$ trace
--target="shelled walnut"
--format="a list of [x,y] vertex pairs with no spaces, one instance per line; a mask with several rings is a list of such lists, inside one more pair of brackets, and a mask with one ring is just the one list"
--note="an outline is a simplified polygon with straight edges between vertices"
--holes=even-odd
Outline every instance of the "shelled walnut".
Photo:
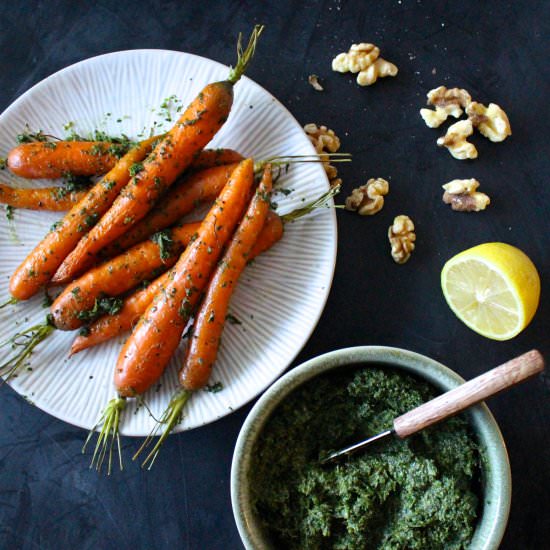
[[341,179],[337,177],[337,169],[329,163],[329,156],[325,153],[334,153],[338,151],[340,147],[340,140],[332,130],[323,125],[319,126],[313,123],[309,123],[304,126],[304,130],[312,143],[316,151],[319,155],[330,182],[331,187],[341,184]]
[[384,204],[384,195],[387,195],[389,191],[389,183],[385,180],[381,178],[372,178],[367,181],[367,184],[361,186],[353,190],[350,196],[346,197],[345,208],[351,211],[356,211],[361,215],[374,215],[382,209]]
[[398,71],[397,66],[390,62],[379,57],[375,62],[364,70],[360,71],[357,76],[357,83],[362,86],[368,86],[373,84],[380,78],[391,76],[393,77],[397,75]]
[[484,193],[478,192],[479,182],[475,179],[455,179],[442,186],[445,191],[442,198],[444,203],[450,204],[452,209],[456,211],[472,211],[476,212],[485,209],[490,202],[489,196]]
[[435,110],[425,108],[420,110],[421,115],[427,125],[432,128],[438,128],[450,115],[458,119],[462,114],[464,109],[466,109],[472,100],[470,94],[464,89],[454,88],[448,89],[444,86],[440,86],[429,91],[427,95],[427,104],[435,106]]
[[391,247],[391,254],[395,262],[399,264],[402,264],[408,261],[412,252],[415,248],[415,243],[416,237],[414,224],[408,216],[404,215],[399,215],[395,217],[392,225],[388,228],[388,236]]
[[343,73],[348,72],[356,73],[364,70],[375,62],[379,55],[380,51],[374,44],[366,43],[362,43],[358,44],[352,44],[348,52],[339,54],[332,60],[332,70]]
[[496,104],[492,103],[487,107],[477,102],[473,102],[467,107],[466,112],[470,121],[472,122],[473,126],[477,128],[483,136],[494,142],[500,142],[512,134],[508,117],[502,108]]
[[366,43],[352,44],[348,52],[339,54],[332,60],[332,70],[343,73],[347,72],[358,73],[356,79],[358,84],[362,86],[366,86],[374,84],[378,78],[397,75],[399,69],[392,63],[379,57],[380,51],[374,44]]
[[472,143],[468,142],[466,138],[473,134],[473,126],[471,120],[460,120],[449,127],[445,136],[441,137],[437,140],[437,145],[446,147],[454,158],[461,160],[468,159],[473,159],[477,158],[478,154],[476,147]]

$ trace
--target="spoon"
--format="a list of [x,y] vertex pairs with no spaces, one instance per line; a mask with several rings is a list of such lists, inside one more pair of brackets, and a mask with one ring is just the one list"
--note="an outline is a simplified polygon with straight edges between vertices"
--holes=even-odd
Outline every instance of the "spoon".
[[320,461],[323,464],[334,461],[342,457],[347,456],[374,443],[394,436],[403,439],[445,419],[463,411],[473,405],[524,381],[544,370],[544,359],[538,350],[531,350],[429,401],[394,419],[392,428],[374,436],[332,453]]

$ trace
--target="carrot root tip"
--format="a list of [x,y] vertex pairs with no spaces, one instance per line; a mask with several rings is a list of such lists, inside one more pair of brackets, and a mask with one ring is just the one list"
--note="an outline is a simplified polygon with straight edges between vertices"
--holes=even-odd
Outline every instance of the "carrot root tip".
[[13,297],[12,297],[5,302],[1,304],[0,305],[0,309],[2,309],[10,305],[14,305],[18,303],[19,301],[17,298]]
[[121,415],[126,406],[126,398],[118,396],[110,401],[102,412],[98,421],[90,431],[86,439],[82,449],[82,453],[86,452],[86,447],[93,437],[94,433],[99,430],[96,443],[90,464],[90,468],[94,468],[100,473],[105,457],[107,457],[107,475],[111,475],[113,458],[113,452],[116,442],[116,449],[119,461],[119,467],[122,472],[123,466],[119,430]]
[[154,463],[165,440],[175,427],[182,421],[183,415],[183,410],[186,404],[193,392],[183,389],[181,389],[173,395],[168,406],[159,420],[151,432],[147,437],[144,442],[133,457],[133,461],[147,448],[152,440],[157,434],[161,426],[165,426],[164,430],[159,439],[142,463],[142,467],[146,467],[149,471]]

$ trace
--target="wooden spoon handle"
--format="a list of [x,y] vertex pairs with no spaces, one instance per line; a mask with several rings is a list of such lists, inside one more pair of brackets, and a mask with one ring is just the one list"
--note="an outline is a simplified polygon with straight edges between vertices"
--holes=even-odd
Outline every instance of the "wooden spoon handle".
[[473,379],[402,415],[394,420],[394,430],[399,437],[403,438],[413,434],[427,427],[452,416],[479,402],[523,381],[541,372],[544,368],[544,359],[538,350],[532,350]]

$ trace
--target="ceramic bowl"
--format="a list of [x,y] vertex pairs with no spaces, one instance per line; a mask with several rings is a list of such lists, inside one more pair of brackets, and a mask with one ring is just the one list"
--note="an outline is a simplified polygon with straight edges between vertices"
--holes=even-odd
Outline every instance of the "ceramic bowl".
[[[251,507],[248,476],[253,450],[258,437],[272,412],[297,387],[315,377],[327,372],[352,366],[374,364],[381,367],[385,365],[416,376],[425,380],[444,392],[464,383],[464,379],[445,366],[425,356],[403,349],[373,346],[365,346],[337,350],[312,359],[293,369],[283,376],[266,391],[250,412],[240,432],[233,457],[231,476],[231,495],[233,510],[239,532],[245,547],[249,550],[260,550],[273,548],[269,541]],[[484,459],[482,465],[483,491],[482,511],[469,550],[497,550],[506,528],[511,500],[511,478],[509,461],[504,441],[495,420],[484,403],[471,408],[467,414],[480,445]]]

